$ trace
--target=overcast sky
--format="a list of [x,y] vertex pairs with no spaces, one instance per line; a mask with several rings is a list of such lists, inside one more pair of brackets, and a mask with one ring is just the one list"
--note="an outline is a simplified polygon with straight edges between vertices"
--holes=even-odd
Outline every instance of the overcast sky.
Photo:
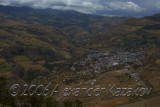
[[0,5],[13,6],[28,6],[34,8],[51,8],[56,9],[71,10],[75,10],[83,13],[100,14],[120,15],[129,16],[141,16],[150,15],[159,12],[160,14],[160,0],[0,0]]

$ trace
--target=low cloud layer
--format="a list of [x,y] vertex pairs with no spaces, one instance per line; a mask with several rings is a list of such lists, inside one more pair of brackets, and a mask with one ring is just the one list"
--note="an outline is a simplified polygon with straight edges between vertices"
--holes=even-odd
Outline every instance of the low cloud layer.
[[93,14],[97,12],[98,11],[103,11],[103,13],[108,12],[117,11],[126,12],[130,13],[128,12],[138,13],[151,11],[150,12],[157,10],[160,10],[160,1],[158,0],[0,0],[0,5],[11,6],[28,6],[34,8],[50,8],[54,9],[71,10],[75,10],[84,13],[91,13]]

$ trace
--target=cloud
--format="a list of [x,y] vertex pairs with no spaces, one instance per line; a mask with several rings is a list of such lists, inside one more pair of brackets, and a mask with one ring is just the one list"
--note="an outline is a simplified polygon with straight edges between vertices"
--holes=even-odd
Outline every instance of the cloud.
[[117,1],[119,2],[115,1],[114,1],[106,4],[109,6],[110,10],[119,10],[131,12],[129,11],[138,12],[145,10],[145,9],[140,7],[136,4],[132,2],[123,2]]
[[160,2],[156,4],[156,8],[159,9],[160,9]]
[[0,4],[3,5],[8,6],[6,5],[15,6],[28,6],[34,8],[50,8],[57,9],[70,10],[74,10],[79,11],[85,13],[91,13],[97,10],[103,10],[104,8],[104,6],[97,0],[0,0]]
[[19,6],[28,6],[34,8],[50,8],[55,9],[70,10],[74,10],[85,13],[95,13],[98,11],[116,11],[133,12],[142,12],[147,11],[153,9],[160,9],[160,1],[158,0],[138,0],[0,0],[0,5]]

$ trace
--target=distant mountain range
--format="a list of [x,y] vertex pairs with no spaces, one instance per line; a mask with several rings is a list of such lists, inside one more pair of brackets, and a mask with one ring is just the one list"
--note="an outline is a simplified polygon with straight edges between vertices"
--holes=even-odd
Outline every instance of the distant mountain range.
[[114,21],[116,22],[120,20],[127,19],[124,17],[107,17],[99,16],[95,15],[87,14],[80,13],[76,11],[67,10],[63,10],[45,9],[34,9],[27,7],[16,7],[4,6],[0,6],[0,13],[2,13],[6,15],[11,17],[13,19],[21,20],[25,20],[31,22],[37,22],[42,24],[56,27],[60,28],[64,28],[66,27],[75,25],[87,28],[90,24],[101,22],[107,22],[115,20]]

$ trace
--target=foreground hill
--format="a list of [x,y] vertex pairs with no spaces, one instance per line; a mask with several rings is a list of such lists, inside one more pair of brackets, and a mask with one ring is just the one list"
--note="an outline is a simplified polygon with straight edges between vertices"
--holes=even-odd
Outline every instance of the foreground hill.
[[[39,24],[29,24],[23,21],[17,21],[11,20],[6,16],[2,16],[1,14],[0,21],[1,25],[0,26],[0,41],[1,71],[1,75],[4,73],[17,75],[12,77],[14,77],[19,76],[26,79],[28,82],[31,78],[31,80],[35,77],[39,75],[42,75],[46,74],[50,70],[45,67],[43,66],[48,62],[54,62],[64,60],[68,59],[66,58],[71,58],[69,51],[72,46],[64,36],[65,36],[64,32],[56,28],[47,26],[43,26]],[[25,74],[31,73],[31,72],[34,74],[26,77],[25,78]],[[37,72],[39,73],[34,75]],[[41,74],[41,70],[43,73]]]

